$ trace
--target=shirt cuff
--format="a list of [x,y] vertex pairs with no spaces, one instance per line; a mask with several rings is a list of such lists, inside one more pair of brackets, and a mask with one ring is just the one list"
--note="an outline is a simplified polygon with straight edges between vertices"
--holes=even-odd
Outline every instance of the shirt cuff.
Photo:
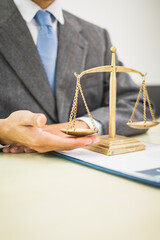
[[[89,117],[80,117],[75,119],[83,121],[86,123],[87,123],[90,128],[94,128],[93,127],[92,123]],[[94,119],[93,119],[96,126],[99,130],[99,132],[94,135],[102,135],[102,124],[98,121]]]
[[4,145],[0,144],[0,150],[6,147],[9,147],[11,145]]

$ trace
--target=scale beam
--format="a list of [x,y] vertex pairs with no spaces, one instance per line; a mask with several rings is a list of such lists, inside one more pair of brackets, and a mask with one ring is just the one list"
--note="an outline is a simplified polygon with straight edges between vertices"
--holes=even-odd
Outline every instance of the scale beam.
[[102,66],[94,68],[89,69],[80,73],[79,75],[76,73],[73,74],[77,77],[76,78],[78,77],[81,78],[83,76],[87,74],[99,72],[111,72],[112,70],[112,66],[108,65],[104,66]]
[[145,74],[143,74],[139,71],[129,68],[121,66],[116,66],[116,72],[126,72],[137,73],[143,77],[145,77],[147,73]]
[[[80,78],[85,75],[87,74],[99,72],[112,72],[113,70],[113,66],[111,65],[105,65],[107,66],[102,66],[94,68],[89,69],[80,73],[79,75],[76,73],[74,73],[75,76]],[[134,69],[121,66],[115,66],[115,71],[118,72],[127,72],[136,73],[142,76],[142,77],[146,76],[147,73],[144,74],[139,71],[138,71]]]

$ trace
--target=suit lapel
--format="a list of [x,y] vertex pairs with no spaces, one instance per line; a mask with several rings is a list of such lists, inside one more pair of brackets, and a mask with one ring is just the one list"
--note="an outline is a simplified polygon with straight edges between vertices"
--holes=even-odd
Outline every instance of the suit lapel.
[[63,122],[68,121],[68,116],[69,116],[76,85],[76,79],[74,76],[74,72],[79,73],[84,70],[86,57],[88,50],[88,43],[83,37],[80,32],[81,28],[77,22],[72,22],[66,17],[64,12],[65,21],[65,25],[59,25],[59,41],[57,65],[56,78],[56,102],[57,106],[58,118],[59,122]]
[[22,18],[16,7],[15,8],[14,4],[11,5],[13,14],[11,15],[9,20],[4,23],[0,29],[1,34],[0,43],[0,50],[8,62],[14,70],[18,76],[30,93],[35,99],[54,121],[56,121],[55,112],[55,101],[43,67],[36,47],[33,41],[25,22]]

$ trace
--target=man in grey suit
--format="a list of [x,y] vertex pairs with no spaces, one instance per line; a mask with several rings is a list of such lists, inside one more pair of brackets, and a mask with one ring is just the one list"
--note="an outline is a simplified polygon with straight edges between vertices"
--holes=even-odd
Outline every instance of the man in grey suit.
[[[58,130],[66,126],[68,121],[75,89],[76,82],[74,77],[73,72],[79,73],[86,69],[98,66],[106,65],[110,65],[111,57],[110,51],[111,43],[107,31],[96,26],[70,14],[63,10],[61,17],[59,7],[58,0],[20,0],[6,0],[0,3],[0,82],[1,86],[0,91],[0,119],[5,118],[13,112],[19,110],[28,110],[34,113],[41,113],[45,115],[47,119],[47,124],[52,124],[45,127],[47,131],[62,136],[64,135]],[[33,10],[40,8],[52,12],[56,20],[56,25],[55,29],[58,37],[58,47],[56,63],[55,83],[55,89],[53,93],[49,84],[45,70],[39,54],[36,47],[36,38],[34,26],[36,23],[34,17],[31,20],[27,13],[33,12],[28,10],[32,2]],[[109,78],[109,73],[98,73],[90,75],[81,79],[81,83],[87,103],[92,115],[102,134],[108,134]],[[132,112],[137,97],[138,89],[137,85],[131,80],[128,74],[117,73],[117,133],[124,135],[132,135],[142,133],[143,131],[129,128],[126,124]],[[89,121],[82,101],[80,98],[77,115],[80,119],[76,121],[79,127],[89,128]],[[135,116],[136,120],[143,118],[143,105],[141,101],[138,110]],[[122,63],[117,59],[116,65],[122,65]]]

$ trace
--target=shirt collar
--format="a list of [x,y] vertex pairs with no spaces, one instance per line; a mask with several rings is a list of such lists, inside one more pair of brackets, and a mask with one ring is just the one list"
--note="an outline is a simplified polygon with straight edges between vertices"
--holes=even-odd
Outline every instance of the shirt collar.
[[[36,3],[31,0],[13,0],[15,4],[20,12],[22,16],[27,23],[31,22],[37,12],[37,11],[41,9]],[[64,19],[62,9],[59,0],[55,0],[55,2],[50,5],[46,10],[53,14],[57,21],[58,21],[62,24],[64,24]]]

